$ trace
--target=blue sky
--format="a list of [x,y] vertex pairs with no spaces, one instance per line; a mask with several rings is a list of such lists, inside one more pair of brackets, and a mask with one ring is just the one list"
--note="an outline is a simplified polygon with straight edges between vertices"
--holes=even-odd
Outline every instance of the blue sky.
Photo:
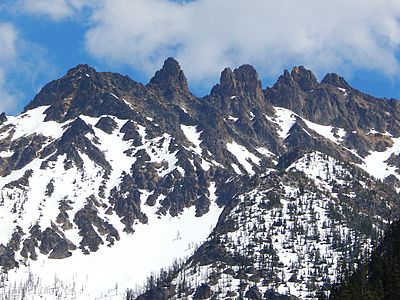
[[296,65],[303,65],[313,71],[320,80],[327,72],[335,72],[344,76],[351,85],[374,96],[400,98],[400,0],[338,0],[334,1],[306,0],[301,1],[285,0],[198,0],[190,1],[142,0],[0,0],[0,110],[13,114],[18,113],[34,96],[44,84],[65,74],[68,69],[80,63],[88,63],[100,71],[111,71],[126,74],[140,82],[146,83],[155,71],[160,68],[164,59],[170,56],[177,58],[186,74],[193,92],[200,96],[206,94],[217,81],[223,68],[228,66],[233,68],[245,63],[250,63],[256,67],[265,86],[273,84],[284,69],[290,69]]

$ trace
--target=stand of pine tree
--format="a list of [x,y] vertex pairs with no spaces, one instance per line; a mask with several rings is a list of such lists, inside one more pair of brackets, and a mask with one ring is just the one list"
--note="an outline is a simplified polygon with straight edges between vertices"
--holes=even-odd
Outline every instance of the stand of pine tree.
[[335,285],[332,290],[329,299],[332,300],[352,300],[356,299],[365,300],[396,300],[400,299],[400,220],[390,225],[383,240],[377,248],[372,253],[369,259],[361,261],[355,273],[350,276],[343,275],[339,284]]

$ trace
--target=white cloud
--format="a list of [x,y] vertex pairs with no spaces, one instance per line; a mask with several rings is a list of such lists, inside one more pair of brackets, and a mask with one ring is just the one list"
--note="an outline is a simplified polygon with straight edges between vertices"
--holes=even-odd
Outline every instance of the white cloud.
[[17,96],[9,91],[9,87],[5,79],[5,75],[3,70],[0,67],[0,112],[14,112],[17,105]]
[[54,75],[54,67],[48,61],[46,50],[34,43],[28,41],[21,37],[18,31],[14,25],[10,23],[0,22],[0,112],[4,111],[8,114],[14,114],[19,112],[26,101],[24,91],[38,89],[39,80],[44,78],[49,79]]
[[12,59],[16,56],[16,36],[17,36],[15,28],[10,24],[6,23],[0,23],[0,61],[4,63]]
[[14,4],[14,8],[27,14],[39,16],[44,16],[57,21],[72,16],[83,8],[91,3],[95,3],[95,0],[16,0],[18,1]]
[[338,72],[347,76],[358,70],[376,71],[390,77],[399,75],[400,67],[399,58],[400,34],[400,0],[338,0],[332,1],[310,0],[296,1],[290,0],[112,0],[17,0],[10,7],[23,13],[58,21],[79,16],[80,21],[89,16],[90,20],[85,39],[86,48],[90,54],[108,64],[128,65],[150,77],[159,68],[166,57],[172,56],[178,59],[191,83],[198,87],[207,86],[216,80],[220,71],[227,66],[234,67],[246,63],[254,65],[263,77],[279,75],[286,68],[301,64],[311,69],[320,76],[327,72]]
[[17,102],[15,95],[11,91],[10,87],[6,79],[6,71],[11,67],[17,56],[17,48],[16,44],[17,40],[17,32],[14,27],[10,24],[6,23],[0,23],[0,112],[7,111],[12,111],[15,109]]
[[283,67],[298,64],[303,64],[319,73],[330,71],[345,72],[350,70],[365,69],[377,71],[392,76],[399,71],[400,65],[396,56],[400,43],[400,0],[338,0],[332,1],[310,0],[299,1],[287,0],[276,1],[270,0],[205,0],[172,2],[167,0],[101,0],[93,10],[91,19],[92,25],[86,36],[86,42],[89,53],[111,64],[128,64],[138,70],[143,70],[149,74],[153,73],[167,56],[174,56],[179,60],[191,82],[199,83],[208,78],[214,80],[225,66],[235,66],[245,63],[250,63],[256,66],[262,73],[277,74],[281,72]]

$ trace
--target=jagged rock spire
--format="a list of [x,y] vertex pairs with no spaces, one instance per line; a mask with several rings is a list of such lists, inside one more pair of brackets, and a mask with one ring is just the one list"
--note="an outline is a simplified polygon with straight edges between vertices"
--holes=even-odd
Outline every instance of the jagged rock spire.
[[254,68],[250,65],[245,64],[241,66],[233,71],[229,68],[226,68],[222,71],[220,79],[220,83],[213,87],[211,93],[212,95],[221,94],[225,94],[226,96],[240,94],[244,94],[248,93],[254,96],[262,89],[258,74]]
[[318,87],[318,82],[316,78],[313,73],[309,70],[305,69],[304,66],[297,66],[299,67],[294,67],[291,72],[291,75],[294,80],[301,88],[301,89],[305,91],[312,90]]
[[334,73],[328,73],[323,79],[321,82],[323,84],[327,84],[332,85],[343,88],[348,88],[349,86],[349,85],[345,80],[344,78]]
[[160,70],[155,73],[154,77],[150,80],[150,84],[156,86],[162,90],[167,90],[173,88],[178,88],[188,93],[189,89],[186,77],[179,64],[175,59],[170,57],[170,58],[166,59],[163,66]]
[[318,88],[319,84],[316,78],[312,72],[308,70],[303,66],[297,66],[293,67],[292,71],[284,70],[284,73],[279,78],[277,82],[274,86],[274,88],[285,86],[292,89],[296,89],[300,88],[300,90],[305,91],[309,91]]

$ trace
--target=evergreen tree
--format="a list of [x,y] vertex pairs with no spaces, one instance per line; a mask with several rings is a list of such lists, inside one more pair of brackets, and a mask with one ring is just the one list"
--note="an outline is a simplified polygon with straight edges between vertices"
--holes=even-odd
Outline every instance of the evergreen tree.
[[380,245],[374,250],[371,256],[368,260],[361,261],[356,271],[349,277],[349,269],[343,268],[343,261],[340,279],[340,283],[333,287],[329,299],[332,300],[350,300],[354,299],[367,300],[396,300],[400,299],[400,220],[390,226],[386,233],[384,238]]

